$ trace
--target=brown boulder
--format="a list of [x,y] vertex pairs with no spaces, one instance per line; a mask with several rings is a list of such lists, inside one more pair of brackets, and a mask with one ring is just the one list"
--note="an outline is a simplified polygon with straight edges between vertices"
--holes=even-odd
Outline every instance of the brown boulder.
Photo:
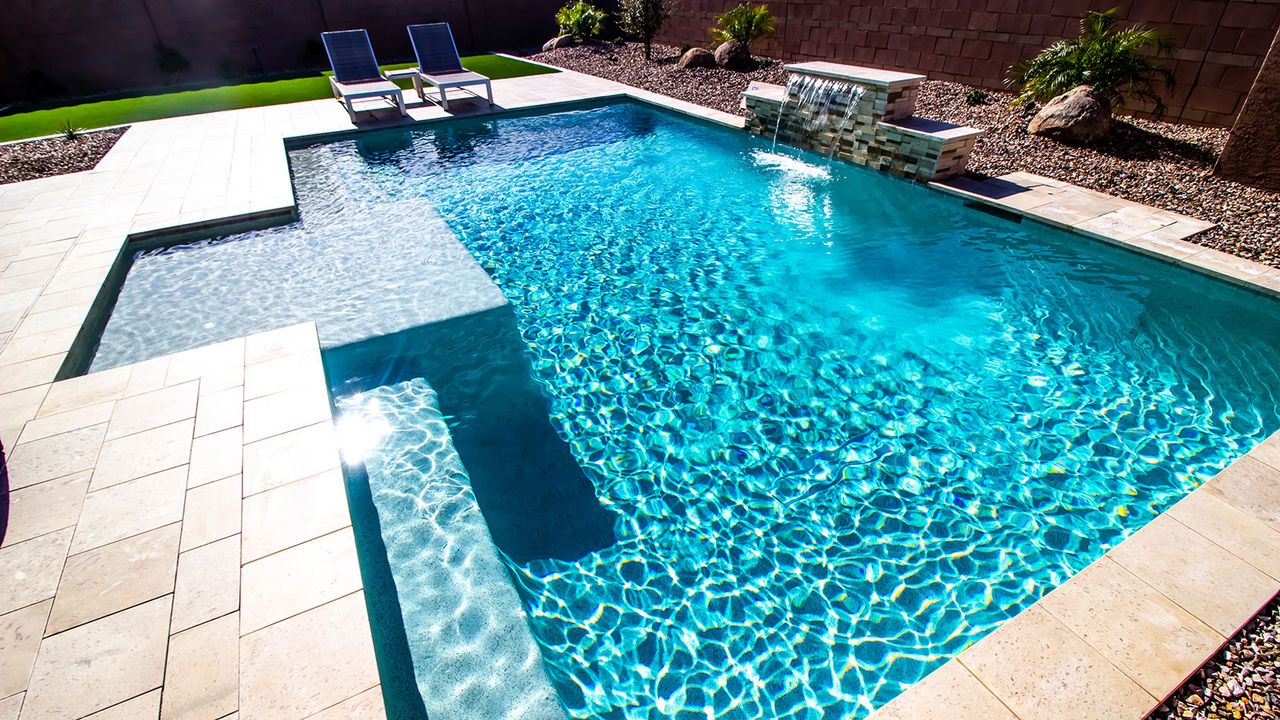
[[735,40],[730,40],[723,43],[715,50],[714,57],[717,64],[727,69],[740,70],[748,69],[751,65],[751,58],[748,47],[744,44]]
[[543,45],[542,50],[545,52],[556,49],[571,47],[577,44],[573,36],[567,34],[558,36],[549,40]]
[[703,48],[691,48],[682,55],[676,65],[681,68],[691,68],[716,67],[716,56],[710,51]]
[[1028,127],[1029,133],[1071,143],[1088,144],[1107,136],[1111,129],[1111,110],[1109,104],[1088,85],[1080,85],[1065,93],[1050,100],[1031,121]]

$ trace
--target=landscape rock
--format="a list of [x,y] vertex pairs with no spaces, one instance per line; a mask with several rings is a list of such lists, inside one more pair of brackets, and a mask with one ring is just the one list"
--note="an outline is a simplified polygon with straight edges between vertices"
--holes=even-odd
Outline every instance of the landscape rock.
[[715,54],[708,50],[703,48],[691,48],[682,54],[677,64],[678,67],[687,69],[690,68],[711,68],[717,65]]
[[547,41],[542,47],[542,52],[563,48],[573,47],[577,43],[572,35],[565,34],[558,36]]
[[748,47],[744,44],[735,40],[729,40],[718,46],[714,53],[715,63],[724,68],[734,70],[745,70],[751,67],[751,58]]
[[1090,144],[1109,136],[1111,129],[1111,111],[1107,102],[1088,85],[1080,85],[1048,102],[1031,121],[1028,127],[1029,133],[1075,144]]

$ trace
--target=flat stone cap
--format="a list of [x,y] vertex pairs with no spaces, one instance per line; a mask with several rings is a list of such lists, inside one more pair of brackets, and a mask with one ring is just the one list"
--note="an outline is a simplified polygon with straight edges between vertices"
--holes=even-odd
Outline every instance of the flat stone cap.
[[923,75],[906,73],[859,66],[847,65],[825,61],[824,60],[784,65],[784,69],[789,72],[844,80],[861,84],[890,88],[916,84],[927,78]]
[[985,130],[929,119],[912,116],[904,119],[880,121],[883,126],[895,128],[907,134],[922,137],[932,138],[947,141],[973,138],[984,134]]
[[742,95],[753,97],[779,102],[784,102],[787,98],[787,93],[786,88],[780,85],[773,84],[756,81],[752,81]]

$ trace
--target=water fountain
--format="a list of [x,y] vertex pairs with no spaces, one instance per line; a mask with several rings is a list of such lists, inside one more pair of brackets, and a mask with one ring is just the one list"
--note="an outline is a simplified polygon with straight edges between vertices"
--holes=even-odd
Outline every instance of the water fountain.
[[747,113],[746,129],[764,136],[772,132],[775,148],[779,141],[904,177],[927,181],[963,173],[970,153],[983,131],[913,116],[919,85],[925,78],[919,75],[825,62],[809,62],[785,66],[789,74],[786,87],[754,82],[743,94],[743,106]]

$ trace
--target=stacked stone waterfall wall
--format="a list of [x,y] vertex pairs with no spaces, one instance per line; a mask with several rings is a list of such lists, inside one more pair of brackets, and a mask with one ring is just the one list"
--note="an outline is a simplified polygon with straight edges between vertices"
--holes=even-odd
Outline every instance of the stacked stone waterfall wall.
[[864,88],[851,110],[848,103],[855,93],[837,92],[828,104],[801,103],[796,96],[796,82],[785,87],[756,83],[743,94],[743,105],[746,111],[746,130],[768,137],[776,133],[778,141],[906,178],[925,181],[961,174],[982,131],[918,119],[913,116],[920,83],[923,77],[827,63],[787,66],[793,73],[804,77],[806,66],[821,66],[823,72],[814,76],[834,77]]

